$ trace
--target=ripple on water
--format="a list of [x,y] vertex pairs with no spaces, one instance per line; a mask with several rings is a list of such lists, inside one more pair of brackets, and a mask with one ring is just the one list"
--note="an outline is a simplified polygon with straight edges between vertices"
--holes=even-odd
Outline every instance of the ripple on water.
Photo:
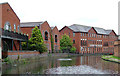
[[46,70],[46,74],[111,74],[109,72],[96,69],[92,67],[85,65],[81,65],[79,66],[73,66],[63,67],[53,68]]

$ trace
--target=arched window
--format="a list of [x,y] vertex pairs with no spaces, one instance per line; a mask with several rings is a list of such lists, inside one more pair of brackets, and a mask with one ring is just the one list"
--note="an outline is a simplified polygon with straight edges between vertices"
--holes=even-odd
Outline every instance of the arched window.
[[18,24],[18,32],[20,32],[20,28]]
[[45,40],[48,40],[48,32],[46,30],[45,35]]
[[57,35],[55,35],[55,42],[57,42]]
[[16,25],[14,23],[14,31],[16,31]]
[[9,22],[6,22],[4,28],[6,30],[10,30],[11,32],[11,27]]

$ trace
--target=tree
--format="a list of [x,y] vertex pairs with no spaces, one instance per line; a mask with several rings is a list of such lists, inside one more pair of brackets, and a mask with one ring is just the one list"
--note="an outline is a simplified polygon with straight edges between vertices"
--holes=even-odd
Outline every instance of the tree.
[[41,34],[40,29],[39,30],[37,26],[36,25],[32,32],[32,36],[28,41],[28,49],[31,50],[35,50],[40,52],[41,53],[47,51],[47,49],[44,43],[43,38]]
[[60,49],[63,51],[67,50],[70,51],[70,49],[71,49],[73,44],[72,41],[68,35],[64,34],[62,37],[62,39],[60,39]]

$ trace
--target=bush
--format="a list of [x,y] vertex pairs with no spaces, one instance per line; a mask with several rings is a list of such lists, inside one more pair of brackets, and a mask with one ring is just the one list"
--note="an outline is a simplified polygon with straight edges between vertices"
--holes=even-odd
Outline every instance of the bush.
[[68,35],[64,34],[62,37],[62,39],[60,39],[60,49],[65,52],[68,52],[72,46],[73,45],[72,40]]
[[75,53],[76,52],[76,48],[74,47],[73,46],[70,50],[70,53]]
[[27,42],[23,42],[21,43],[22,47],[22,50],[27,50]]

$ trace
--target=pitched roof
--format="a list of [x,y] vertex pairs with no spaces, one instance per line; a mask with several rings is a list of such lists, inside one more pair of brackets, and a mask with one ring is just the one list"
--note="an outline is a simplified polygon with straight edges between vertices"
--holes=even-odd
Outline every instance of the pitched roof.
[[32,27],[39,26],[44,23],[43,21],[41,22],[30,22],[20,23],[20,27]]
[[67,27],[73,30],[75,32],[87,32],[93,27],[82,25],[74,24],[70,26]]
[[96,31],[98,34],[107,34],[105,30],[105,29],[97,27],[93,27]]
[[112,31],[113,30],[105,30],[107,34],[110,34]]
[[[77,24],[74,24],[70,26],[66,26],[75,32],[88,32],[92,27],[90,26],[81,25]],[[99,34],[103,34],[108,35],[113,31],[111,30],[106,30],[102,28],[97,27],[93,27],[97,33]]]

